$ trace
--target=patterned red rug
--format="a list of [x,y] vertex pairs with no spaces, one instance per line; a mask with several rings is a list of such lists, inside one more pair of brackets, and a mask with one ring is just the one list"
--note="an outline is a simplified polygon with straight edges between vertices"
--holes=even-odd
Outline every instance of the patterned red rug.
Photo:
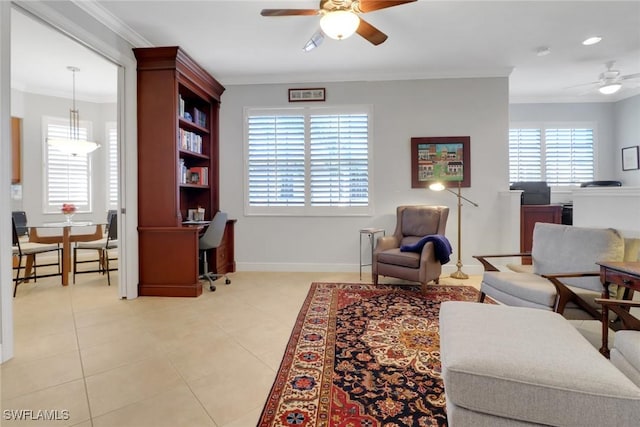
[[438,321],[440,302],[452,300],[475,301],[479,292],[471,286],[429,286],[427,294],[422,294],[418,286],[409,286],[321,283],[313,283],[298,317],[277,376],[258,423],[259,427],[286,426],[306,427],[315,426],[358,427],[447,426],[444,391],[440,373]]

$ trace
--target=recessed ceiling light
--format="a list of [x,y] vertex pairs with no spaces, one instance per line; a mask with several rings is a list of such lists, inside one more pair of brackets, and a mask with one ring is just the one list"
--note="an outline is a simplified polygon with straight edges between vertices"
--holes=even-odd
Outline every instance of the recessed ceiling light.
[[583,45],[588,46],[593,45],[599,43],[602,39],[602,37],[598,36],[593,36],[586,39],[582,42]]

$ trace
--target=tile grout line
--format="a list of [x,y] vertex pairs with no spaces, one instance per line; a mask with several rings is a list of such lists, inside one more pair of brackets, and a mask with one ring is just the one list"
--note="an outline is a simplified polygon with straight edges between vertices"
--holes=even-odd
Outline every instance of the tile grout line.
[[86,377],[84,365],[81,348],[79,340],[78,331],[78,327],[76,321],[76,314],[74,304],[73,296],[73,292],[70,292],[70,305],[72,314],[74,329],[78,351],[78,353],[82,375],[83,383],[89,416],[89,420],[91,427],[93,427],[93,419],[92,410],[88,394],[88,390]]

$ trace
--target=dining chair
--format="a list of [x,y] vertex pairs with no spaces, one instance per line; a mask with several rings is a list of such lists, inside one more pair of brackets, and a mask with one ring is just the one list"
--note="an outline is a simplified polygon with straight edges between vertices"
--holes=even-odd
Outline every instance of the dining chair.
[[[45,244],[33,242],[21,242],[19,236],[18,229],[14,218],[12,218],[12,232],[13,236],[12,245],[12,253],[14,261],[13,269],[17,271],[14,280],[14,291],[13,295],[15,298],[18,285],[33,278],[35,283],[38,278],[51,277],[61,275],[60,260],[61,249],[58,244]],[[38,264],[37,259],[38,254],[48,253],[49,252],[57,252],[57,262],[53,263],[48,263]],[[57,266],[57,273],[38,274],[37,267]],[[20,271],[25,269],[25,276],[20,279]],[[21,264],[24,257],[26,261],[24,266]],[[32,271],[28,272],[29,263]]]
[[[98,272],[107,275],[108,286],[110,286],[110,271],[117,270],[117,267],[111,268],[110,261],[117,260],[117,256],[113,256],[113,250],[118,248],[118,244],[117,215],[113,214],[109,219],[107,236],[101,239],[87,242],[76,242],[73,249],[73,282],[75,285],[76,274],[94,273]],[[97,259],[81,260],[78,259],[78,251],[85,251],[85,249],[99,253]],[[78,264],[89,263],[93,263],[98,262],[98,268],[93,270],[78,270]]]

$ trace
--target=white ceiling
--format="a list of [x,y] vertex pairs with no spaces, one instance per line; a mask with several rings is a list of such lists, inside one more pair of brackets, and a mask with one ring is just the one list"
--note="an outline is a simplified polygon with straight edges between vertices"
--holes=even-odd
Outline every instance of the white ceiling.
[[[640,73],[640,1],[443,1],[423,0],[361,15],[390,37],[385,43],[375,47],[357,35],[342,41],[326,39],[320,47],[306,53],[301,48],[318,28],[319,16],[261,17],[262,8],[318,8],[319,0],[276,1],[212,0],[188,1],[82,1],[75,2],[137,46],[179,45],[224,85],[271,83],[291,83],[407,79],[510,76],[510,102],[598,102],[615,101],[640,93],[640,79],[627,82],[621,91],[612,96],[600,95],[594,87],[567,88],[571,86],[597,81],[607,61],[616,61],[615,66],[624,75]],[[12,28],[12,85],[25,91],[70,92],[71,77],[66,65],[76,65],[82,69],[76,80],[79,96],[97,99],[115,94],[115,67],[64,36],[22,17],[14,17]],[[601,35],[604,41],[594,46],[582,46],[581,41],[590,35]],[[550,55],[536,56],[536,50],[544,46],[551,48]]]

